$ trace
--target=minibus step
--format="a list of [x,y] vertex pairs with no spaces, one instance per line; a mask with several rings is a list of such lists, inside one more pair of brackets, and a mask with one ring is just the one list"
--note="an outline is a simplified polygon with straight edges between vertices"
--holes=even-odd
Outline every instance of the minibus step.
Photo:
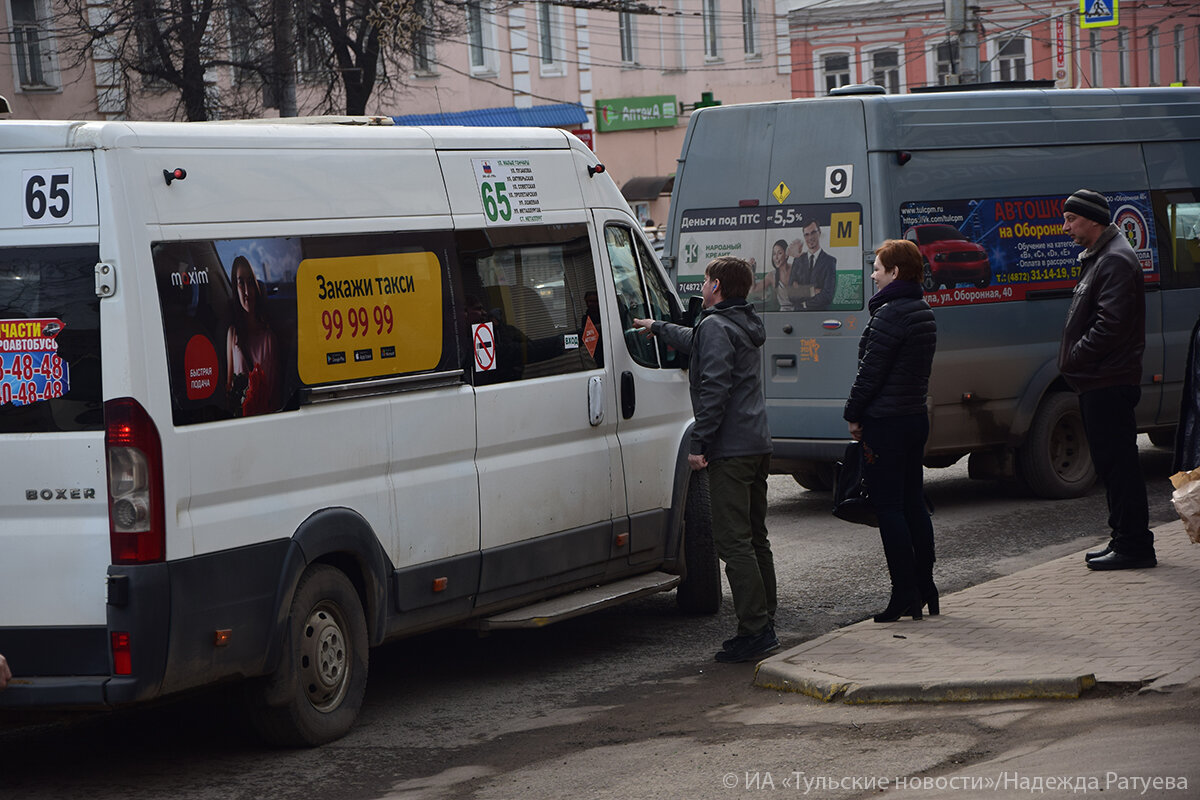
[[536,628],[588,613],[642,596],[669,590],[679,585],[680,576],[659,572],[652,572],[535,603],[527,606],[475,621],[473,625],[483,631],[517,628]]

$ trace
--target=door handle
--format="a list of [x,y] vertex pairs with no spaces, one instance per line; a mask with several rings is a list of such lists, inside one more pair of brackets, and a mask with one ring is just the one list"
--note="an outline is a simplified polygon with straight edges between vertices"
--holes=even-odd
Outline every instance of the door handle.
[[774,357],[777,365],[781,367],[796,367],[796,355],[777,355]]
[[600,376],[594,376],[589,379],[588,390],[589,424],[594,427],[599,425],[603,422],[604,416],[604,389],[603,378]]
[[629,420],[634,414],[636,403],[634,377],[631,371],[623,371],[621,377],[621,405],[622,417]]

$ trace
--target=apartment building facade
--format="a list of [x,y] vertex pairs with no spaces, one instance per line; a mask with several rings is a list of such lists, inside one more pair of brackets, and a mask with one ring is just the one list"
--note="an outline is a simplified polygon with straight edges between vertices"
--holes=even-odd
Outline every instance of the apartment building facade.
[[787,0],[786,9],[792,49],[791,96],[817,97],[836,87],[854,83],[871,83],[884,86],[889,93],[907,92],[919,87],[981,82],[1053,81],[1056,88],[1200,85],[1200,6],[1183,0],[1119,0],[1115,26],[1081,28],[1079,0],[982,0],[970,4],[966,22],[977,39],[978,63],[971,69],[962,35],[949,27],[945,0]]

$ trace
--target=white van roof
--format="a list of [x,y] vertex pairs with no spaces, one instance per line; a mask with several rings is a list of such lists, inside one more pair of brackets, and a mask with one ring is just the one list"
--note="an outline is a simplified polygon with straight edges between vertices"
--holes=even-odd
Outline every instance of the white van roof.
[[543,128],[489,128],[458,126],[432,127],[341,124],[335,119],[314,124],[296,124],[258,120],[202,123],[176,122],[96,122],[64,121],[36,122],[16,120],[0,122],[3,138],[0,147],[3,151],[132,148],[234,148],[261,147],[268,141],[272,149],[286,149],[290,147],[359,148],[365,145],[390,149],[417,149],[462,150],[496,148],[499,142],[506,149],[587,149],[565,130]]

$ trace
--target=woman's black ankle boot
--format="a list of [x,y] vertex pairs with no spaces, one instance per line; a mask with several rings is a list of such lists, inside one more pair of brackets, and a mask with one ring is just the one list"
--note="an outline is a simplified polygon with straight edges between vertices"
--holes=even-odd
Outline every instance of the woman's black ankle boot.
[[937,587],[931,581],[921,589],[921,599],[924,605],[928,605],[928,612],[930,616],[937,616],[940,612],[939,595]]
[[[900,595],[893,593],[886,609],[872,618],[877,623],[888,623],[897,621],[903,616],[910,616],[915,620],[922,620],[922,609],[923,603],[919,594],[913,592]],[[935,598],[934,603],[938,603]]]

